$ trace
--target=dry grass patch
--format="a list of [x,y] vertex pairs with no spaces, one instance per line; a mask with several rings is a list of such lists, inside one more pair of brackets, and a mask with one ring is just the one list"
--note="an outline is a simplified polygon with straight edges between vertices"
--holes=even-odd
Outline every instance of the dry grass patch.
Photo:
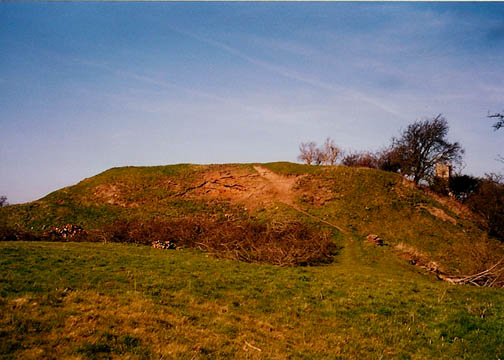
[[[259,359],[265,357],[286,358],[282,350],[291,343],[298,344],[310,339],[310,347],[318,348],[318,342],[313,342],[310,336],[302,332],[294,333],[292,328],[284,325],[274,325],[246,314],[241,315],[231,312],[229,308],[215,303],[197,301],[191,298],[187,299],[188,314],[168,305],[162,306],[134,291],[126,297],[107,296],[94,291],[76,290],[58,294],[58,306],[36,302],[33,298],[22,301],[12,300],[3,306],[6,311],[0,318],[0,324],[3,334],[8,334],[16,344],[8,352],[11,359],[48,358],[83,359],[198,359],[221,358]],[[327,341],[321,340],[320,345]]]
[[431,260],[422,252],[410,245],[401,242],[394,247],[399,253],[402,257],[407,259],[412,265],[418,266],[436,274],[443,273],[443,269],[435,262]]

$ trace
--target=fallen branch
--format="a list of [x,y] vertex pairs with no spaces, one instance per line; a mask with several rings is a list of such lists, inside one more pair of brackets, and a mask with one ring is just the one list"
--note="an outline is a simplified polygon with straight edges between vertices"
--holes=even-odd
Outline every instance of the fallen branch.
[[253,345],[252,345],[246,341],[244,341],[246,345],[253,349],[257,351],[262,352],[262,349],[259,348]]
[[471,284],[475,286],[482,287],[504,287],[504,282],[499,280],[504,272],[504,266],[497,267],[502,264],[504,260],[504,257],[499,261],[493,265],[489,268],[485,270],[475,274],[458,277],[452,276],[438,275],[439,278],[450,283],[459,285],[460,284]]

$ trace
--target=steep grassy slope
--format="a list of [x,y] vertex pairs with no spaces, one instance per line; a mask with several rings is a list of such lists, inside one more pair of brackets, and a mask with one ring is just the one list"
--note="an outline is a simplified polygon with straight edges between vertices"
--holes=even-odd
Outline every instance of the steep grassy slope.
[[441,269],[450,273],[468,273],[488,265],[503,252],[498,242],[487,239],[485,234],[475,226],[470,216],[450,200],[436,198],[406,181],[399,175],[376,170],[344,167],[319,167],[285,163],[270,164],[184,165],[115,168],[71,186],[55,192],[35,202],[0,209],[0,216],[8,225],[38,231],[68,223],[79,224],[88,229],[97,228],[118,218],[176,218],[192,215],[222,218],[244,218],[251,216],[261,221],[298,219],[315,226],[338,228],[347,235],[339,237],[343,246],[346,241],[361,241],[370,233],[376,233],[392,246],[403,245],[402,249],[422,254],[439,265]]
[[71,358],[76,359],[401,359],[494,359],[504,358],[504,296],[502,290],[453,285],[433,280],[401,261],[385,248],[375,248],[355,241],[346,246],[336,263],[324,266],[286,268],[216,259],[191,250],[161,251],[147,247],[117,244],[0,242],[0,358],[11,359]]
[[[485,267],[503,255],[503,249],[499,242],[491,239],[475,224],[472,214],[452,199],[439,197],[419,188],[407,181],[400,175],[367,168],[351,168],[342,166],[333,168],[311,167],[309,176],[301,178],[298,182],[299,203],[301,208],[318,217],[339,225],[361,240],[370,233],[378,234],[390,245],[406,244],[403,248],[409,248],[425,255],[440,265],[441,269],[452,273],[474,271],[479,267]],[[307,167],[288,163],[274,163],[264,165],[273,171],[286,175],[301,174]]]

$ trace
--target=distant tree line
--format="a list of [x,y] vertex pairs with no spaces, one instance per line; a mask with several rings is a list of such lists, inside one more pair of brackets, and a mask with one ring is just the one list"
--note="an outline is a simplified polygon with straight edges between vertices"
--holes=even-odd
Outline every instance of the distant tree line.
[[[447,120],[440,114],[432,118],[416,121],[400,132],[399,136],[391,138],[389,145],[376,152],[366,151],[356,151],[346,152],[336,145],[332,138],[327,138],[324,144],[319,148],[315,142],[302,143],[299,148],[300,152],[298,159],[308,165],[339,165],[372,168],[401,174],[417,184],[421,184],[442,195],[449,195],[468,206],[475,213],[480,217],[482,226],[492,235],[504,241],[504,176],[496,174],[486,174],[483,178],[460,173],[463,163],[464,148],[457,142],[451,142],[447,140],[449,128]],[[455,171],[453,175],[446,180],[435,176],[435,164],[449,164]],[[493,126],[496,131],[504,126],[504,114],[493,114],[488,117],[499,119]]]
[[401,132],[400,136],[392,138],[388,147],[376,152],[363,151],[345,153],[341,148],[337,146],[331,138],[327,138],[324,144],[319,148],[315,142],[302,143],[299,148],[300,152],[298,159],[309,165],[335,165],[339,159],[341,164],[346,166],[376,168],[387,171],[398,172],[408,177],[417,184],[421,182],[430,182],[434,176],[434,166],[438,163],[448,163],[461,166],[464,150],[458,142],[451,143],[447,139],[449,127],[446,119],[440,115],[433,118],[414,122]]
[[331,138],[327,138],[325,142],[321,147],[317,147],[317,144],[314,142],[302,143],[300,146],[300,154],[298,157],[298,159],[308,165],[335,165],[342,152],[340,148],[336,146],[334,142]]

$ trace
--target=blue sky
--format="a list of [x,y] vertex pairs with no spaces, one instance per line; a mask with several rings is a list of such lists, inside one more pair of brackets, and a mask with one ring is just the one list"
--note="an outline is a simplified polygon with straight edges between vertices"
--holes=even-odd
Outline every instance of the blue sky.
[[504,3],[0,3],[0,195],[7,195],[11,203],[31,201],[114,166],[184,163],[204,163],[296,161],[299,143],[306,141],[322,142],[328,135],[346,150],[375,150],[389,143],[390,138],[413,121],[443,113],[450,125],[449,139],[461,142],[466,151],[464,172],[476,175],[503,170],[504,165],[494,159],[503,152],[504,132],[494,132],[486,113],[504,111]]

